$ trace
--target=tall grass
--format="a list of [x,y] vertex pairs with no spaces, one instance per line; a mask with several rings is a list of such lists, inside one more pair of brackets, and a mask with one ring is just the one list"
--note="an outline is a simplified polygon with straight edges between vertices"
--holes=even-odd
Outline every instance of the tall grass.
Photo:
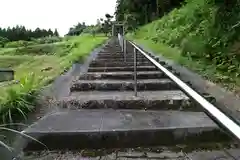
[[[217,81],[224,82],[236,83],[240,85],[239,79],[240,77],[240,55],[238,50],[240,45],[239,41],[240,29],[239,20],[240,22],[240,0],[235,0],[228,4],[223,3],[226,1],[202,0],[186,0],[187,3],[178,9],[175,9],[160,19],[153,22],[142,27],[134,34],[130,35],[132,39],[138,40],[148,45],[151,43],[156,44],[154,49],[157,50],[156,46],[167,46],[171,48],[179,48],[181,59],[181,63],[191,67],[195,65],[194,69],[199,70],[204,74],[205,71],[210,79],[212,78]],[[179,59],[179,55],[175,56],[174,51],[171,56],[174,60]],[[212,71],[209,71],[206,66],[211,66]],[[235,45],[235,51],[233,49]]]
[[[29,138],[39,143],[43,144],[37,140],[23,133],[9,128],[8,126],[15,125],[16,122],[21,122],[22,119],[27,119],[29,112],[35,111],[35,101],[37,97],[39,90],[51,80],[60,74],[64,72],[65,69],[70,67],[74,62],[81,61],[97,46],[103,43],[107,38],[101,36],[97,36],[93,38],[91,35],[81,35],[83,36],[69,38],[68,41],[63,42],[64,45],[53,44],[52,47],[56,47],[56,45],[59,45],[60,48],[55,49],[56,52],[54,54],[46,55],[34,55],[32,52],[29,54],[23,50],[26,59],[21,59],[17,54],[17,56],[11,53],[8,53],[7,58],[11,60],[10,67],[13,67],[16,71],[16,81],[10,85],[6,86],[0,86],[0,131],[7,131],[15,133],[27,138]],[[14,150],[4,142],[0,140],[0,144],[11,152]],[[9,63],[5,64],[5,61],[0,62],[0,66],[8,66]],[[2,57],[6,58],[6,55],[2,56]],[[36,47],[41,49],[41,46]],[[1,54],[0,57],[1,60]]]
[[[67,41],[67,45],[61,45],[62,48],[58,48],[57,52],[55,54],[51,55],[32,56],[32,53],[29,54],[33,57],[28,60],[22,61],[24,63],[13,63],[16,73],[16,78],[19,82],[6,87],[0,87],[1,91],[0,96],[0,119],[3,123],[14,122],[22,118],[26,119],[28,113],[34,111],[34,103],[38,93],[39,89],[45,85],[50,81],[60,74],[64,72],[64,70],[70,67],[74,62],[81,61],[97,46],[103,43],[107,38],[105,37],[98,37],[98,36],[94,38],[90,35],[83,35],[78,37],[74,37]],[[68,52],[66,53],[62,53],[61,49]],[[13,61],[15,56],[11,56],[14,58],[10,59]],[[54,47],[59,44],[56,44],[51,47]],[[38,45],[37,48],[41,48]],[[66,49],[65,47],[69,47]],[[19,60],[18,58],[15,60]],[[42,46],[45,47],[45,45]]]
[[28,119],[27,118],[27,113],[31,112],[34,108],[33,104],[35,97],[36,92],[40,86],[39,79],[36,79],[34,73],[31,73],[25,77],[22,77],[18,83],[19,84],[13,84],[13,86],[6,88],[3,95],[0,99],[0,107],[1,119],[3,123],[9,123],[7,122],[13,123],[20,118]]

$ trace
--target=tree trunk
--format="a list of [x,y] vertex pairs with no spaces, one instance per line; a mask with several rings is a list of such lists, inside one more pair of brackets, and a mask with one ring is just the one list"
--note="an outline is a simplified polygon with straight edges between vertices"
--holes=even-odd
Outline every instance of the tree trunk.
[[158,19],[159,15],[159,0],[156,0],[156,16]]

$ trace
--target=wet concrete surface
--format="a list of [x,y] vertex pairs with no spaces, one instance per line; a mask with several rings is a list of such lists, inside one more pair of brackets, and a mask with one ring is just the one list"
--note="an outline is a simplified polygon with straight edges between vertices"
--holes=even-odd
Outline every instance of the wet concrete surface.
[[[72,149],[81,148],[98,148],[121,147],[125,147],[129,146],[133,147],[151,145],[164,145],[184,143],[186,144],[190,143],[207,142],[216,141],[214,140],[222,141],[227,140],[227,137],[223,134],[212,120],[207,117],[204,113],[198,112],[162,111],[151,111],[129,110],[115,110],[103,109],[101,110],[87,110],[65,111],[54,113],[44,117],[36,123],[29,127],[25,132],[27,134],[37,138],[46,145],[47,145],[50,150],[66,148]],[[43,149],[42,146],[35,142],[28,143],[27,150],[34,150]],[[143,136],[148,137],[148,141],[142,138]]]
[[[169,111],[152,111],[130,110],[113,110],[103,109],[101,110],[78,110],[72,111],[58,112],[48,115],[44,117],[35,124],[26,130],[26,132],[37,132],[35,131],[43,132],[47,132],[51,131],[56,132],[74,132],[78,131],[82,132],[89,131],[127,130],[131,129],[134,130],[144,129],[163,128],[167,129],[179,127],[179,128],[196,127],[200,124],[203,126],[216,128],[216,126],[204,113],[198,112],[191,112]],[[89,123],[89,125],[85,125],[85,123]]]

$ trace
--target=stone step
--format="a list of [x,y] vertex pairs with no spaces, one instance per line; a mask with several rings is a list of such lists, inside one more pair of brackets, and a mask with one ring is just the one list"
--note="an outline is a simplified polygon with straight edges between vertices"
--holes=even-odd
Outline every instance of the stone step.
[[[110,62],[108,61],[112,62],[117,61],[122,61],[123,62],[124,61],[124,57],[120,58],[106,58],[108,59],[104,58],[96,58],[97,61],[101,61]],[[139,62],[146,61],[150,61],[146,58],[142,58],[140,57],[136,59],[138,60],[136,61],[141,61]],[[129,62],[134,62],[134,59],[132,58],[126,58],[126,61]]]
[[[101,53],[101,52],[96,55],[101,56],[116,56],[123,55],[125,54],[120,52],[104,53]],[[126,53],[125,55],[130,56],[134,56],[134,53]],[[143,54],[141,53],[137,53],[137,56],[143,56]]]
[[[98,55],[98,57],[105,56],[108,57],[106,56],[110,57],[113,57],[124,56],[124,53],[120,53],[116,52],[118,53],[100,53],[96,54]],[[129,57],[134,57],[134,53],[126,53],[126,56]],[[143,54],[139,53],[137,53],[137,57],[145,57]]]
[[[119,64],[123,64],[124,62],[124,64],[127,63],[129,65],[127,66],[135,64],[134,63],[134,61],[128,60],[126,60],[126,62],[125,61],[120,59],[113,60],[109,59],[111,60],[106,60],[96,59],[91,62],[92,63],[99,63],[104,64],[108,63],[106,64],[112,63],[110,64],[114,63],[115,66],[115,63]],[[142,65],[149,64],[147,65],[152,65],[152,63],[150,61],[146,60],[138,60],[137,63],[139,65],[144,64]]]
[[[104,67],[102,66],[107,67],[133,67],[134,63],[135,62],[131,62],[127,61],[128,62],[120,61],[122,62],[118,61],[98,61],[98,59],[95,60],[90,63],[90,67]],[[137,68],[147,66],[152,66],[156,68],[150,61],[142,61],[144,62],[138,61],[137,64]],[[166,64],[163,64],[161,65],[169,70],[172,70],[172,66],[170,66]],[[116,65],[122,65],[120,66],[114,66]],[[105,66],[106,65],[108,66]]]
[[[100,62],[92,61],[89,66],[90,67],[121,67],[130,66],[134,66],[134,63],[132,62]],[[140,62],[137,62],[137,66],[148,66],[153,64],[150,62],[142,62],[144,63]]]
[[[70,111],[72,110],[61,111],[47,115],[32,125],[23,132],[24,133],[37,139],[47,146],[49,150],[74,149],[81,149],[122,148],[127,148],[143,146],[165,145],[190,144],[209,142],[218,142],[227,141],[228,138],[208,116],[202,112],[161,111],[150,111],[128,110],[115,110],[107,109],[105,110],[78,110]],[[23,143],[27,144],[24,149],[26,151],[40,150],[45,149],[43,145],[29,139],[26,139]]]
[[[103,80],[77,80],[75,83],[74,81],[70,89],[71,92],[76,91],[88,91],[92,90],[105,91],[115,90],[120,91],[134,90],[135,82],[132,80],[110,80],[107,79]],[[138,80],[137,83],[137,89],[138,91],[151,90],[171,90],[178,89],[178,86],[173,82],[169,79],[148,79],[146,80]]]
[[[123,58],[124,56],[124,54],[118,54],[112,55],[114,54],[109,54],[99,55],[99,53],[97,57],[100,58],[107,58],[105,59],[112,58]],[[134,55],[128,55],[125,57],[130,58],[134,58]],[[146,58],[142,55],[137,55],[138,58]]]
[[[134,72],[126,72],[122,71],[124,72],[89,72],[84,75],[81,75],[79,79],[84,80],[89,80],[106,79],[112,79],[117,80],[117,79],[121,80],[126,79],[134,79]],[[140,71],[142,72],[137,72],[137,79],[152,79],[157,78],[155,79],[163,78],[167,78],[167,77],[163,72],[159,71],[152,71],[146,72]]]
[[[110,62],[119,62],[124,63],[125,61],[123,58],[111,59],[104,59],[98,58],[92,61],[95,62],[103,63]],[[144,63],[151,62],[147,59],[141,58],[142,59],[137,59],[137,62],[142,62],[140,63],[146,62]],[[127,64],[128,63],[131,63],[129,62],[133,63],[134,61],[131,57],[130,59],[126,59]]]
[[[138,109],[149,110],[147,109],[154,110],[167,110],[171,109],[171,110],[194,111],[203,111],[201,107],[192,101],[181,91],[177,90],[171,91],[151,91],[139,92],[136,98],[133,91],[112,91],[102,92],[98,91],[78,92],[72,92],[70,96],[63,98],[55,103],[59,108],[78,109],[101,109],[105,108],[122,109]],[[211,97],[207,97],[208,100],[212,100]]]
[[111,48],[112,49],[105,49],[101,50],[98,54],[109,54],[113,53],[118,54],[116,53],[120,54],[123,54],[122,50],[119,48],[115,49]]
[[[232,147],[234,148],[225,147],[209,148],[202,147],[198,150],[194,151],[194,149],[185,152],[180,149],[180,147],[174,146],[176,147],[168,146],[156,146],[152,147],[144,148],[145,147],[138,148],[116,149],[107,149],[93,150],[95,149],[76,151],[70,151],[64,150],[60,152],[56,151],[47,152],[49,151],[39,152],[27,152],[22,159],[33,160],[33,159],[38,160],[53,160],[51,159],[58,160],[99,160],[100,158],[104,160],[163,160],[203,160],[239,160],[240,156],[240,148]],[[193,148],[190,144],[188,148]],[[186,148],[188,147],[184,147],[183,150]]]
[[[127,71],[134,71],[134,67],[132,66],[126,66],[122,67],[89,67],[88,72],[116,72],[120,71],[118,72]],[[151,65],[152,66],[137,66],[137,71],[157,71],[160,70],[155,67],[156,66]]]
[[114,44],[110,44],[105,46],[101,49],[103,50],[114,49],[121,49],[121,46],[119,45]]

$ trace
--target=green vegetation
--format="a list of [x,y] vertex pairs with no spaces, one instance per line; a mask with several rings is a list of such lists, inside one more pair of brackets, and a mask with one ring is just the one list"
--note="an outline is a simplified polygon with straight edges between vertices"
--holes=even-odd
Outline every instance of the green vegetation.
[[[5,42],[4,44],[4,48],[10,48],[23,47],[35,45],[40,44],[45,44],[50,43],[61,42],[62,40],[62,38],[58,37],[44,37],[40,38],[36,38],[38,39],[32,38],[31,37],[31,41],[27,41],[21,40],[17,41]],[[0,49],[1,51],[1,47]]]
[[25,47],[21,47],[9,50],[10,49],[2,49],[0,56],[0,67],[9,68],[13,68],[16,72],[16,78],[17,82],[10,83],[0,83],[0,87],[1,91],[0,96],[0,120],[4,122],[14,122],[20,119],[27,117],[27,113],[34,110],[34,102],[39,89],[53,80],[57,76],[64,72],[68,68],[76,61],[81,61],[87,55],[97,46],[103,43],[107,38],[102,36],[97,36],[93,38],[91,35],[82,35],[77,37],[71,37],[61,42],[50,44],[34,45]]
[[115,14],[116,16],[116,20],[124,23],[127,30],[133,31],[137,29],[138,27],[153,21],[164,15],[170,11],[174,8],[179,7],[182,2],[184,2],[184,0],[136,0],[132,1],[128,0],[117,0],[116,3],[116,10]]
[[179,8],[174,9],[161,18],[146,25],[141,27],[128,35],[132,39],[148,47],[157,53],[160,53],[169,58],[196,71],[205,77],[213,81],[223,85],[238,92],[240,87],[240,56],[239,52],[240,14],[240,0],[234,0],[228,3],[227,1],[201,0],[186,0],[186,3]]
[[97,23],[94,25],[86,25],[85,22],[81,23],[79,23],[70,28],[67,34],[67,36],[79,35],[83,33],[89,33],[93,35],[94,37],[97,34],[104,33],[106,37],[110,32],[111,34],[112,20],[113,16],[107,13],[106,15],[105,13],[105,19],[103,18],[97,19]]
[[[25,26],[18,26],[18,25],[15,27],[9,28],[11,27],[5,28],[1,28],[0,26],[0,47],[5,47],[5,46],[8,42],[8,46],[6,47],[17,47],[16,44],[20,45],[22,42],[24,45],[28,43],[34,43],[32,42],[27,42],[30,41],[33,39],[36,39],[44,37],[48,37],[45,39],[49,39],[49,37],[59,37],[59,34],[56,28],[54,32],[50,29],[47,30],[45,29],[36,28],[35,30],[27,29],[26,30]],[[12,41],[18,41],[17,43]],[[14,43],[9,43],[9,42],[13,42]]]

